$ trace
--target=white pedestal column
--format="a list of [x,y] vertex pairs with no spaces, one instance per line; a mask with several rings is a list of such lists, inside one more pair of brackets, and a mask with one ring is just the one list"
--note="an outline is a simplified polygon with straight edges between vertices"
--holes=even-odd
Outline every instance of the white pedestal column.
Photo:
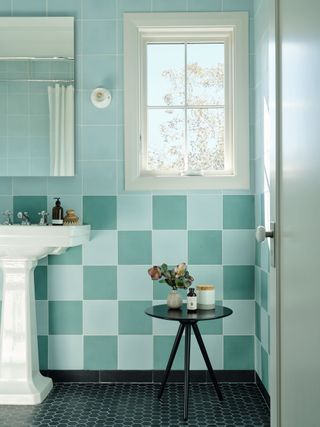
[[0,404],[7,404],[24,405],[41,403],[52,389],[52,380],[40,374],[39,369],[37,335],[35,301],[34,278],[34,269],[37,264],[37,260],[0,260],[0,267],[3,272],[3,290],[1,324],[0,341]]

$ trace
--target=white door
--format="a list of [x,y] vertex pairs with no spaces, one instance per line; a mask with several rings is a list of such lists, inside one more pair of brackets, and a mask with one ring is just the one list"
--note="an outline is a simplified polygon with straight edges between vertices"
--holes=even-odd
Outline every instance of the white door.
[[280,56],[280,94],[281,108],[280,157],[281,161],[279,181],[280,185],[280,330],[280,427],[320,427],[320,224],[320,0],[279,0]]

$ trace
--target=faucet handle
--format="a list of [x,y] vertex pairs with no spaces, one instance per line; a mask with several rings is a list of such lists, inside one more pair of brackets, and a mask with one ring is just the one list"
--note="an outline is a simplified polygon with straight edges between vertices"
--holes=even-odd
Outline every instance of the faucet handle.
[[13,224],[12,217],[13,214],[12,211],[8,210],[6,210],[2,212],[2,215],[6,217],[6,219],[3,223],[3,225],[11,225]]
[[38,212],[38,215],[41,216],[40,220],[39,225],[48,225],[48,219],[49,213],[47,211],[43,210],[40,212]]
[[20,219],[25,219],[23,218],[28,217],[28,212],[21,212],[21,211],[17,213],[17,217]]

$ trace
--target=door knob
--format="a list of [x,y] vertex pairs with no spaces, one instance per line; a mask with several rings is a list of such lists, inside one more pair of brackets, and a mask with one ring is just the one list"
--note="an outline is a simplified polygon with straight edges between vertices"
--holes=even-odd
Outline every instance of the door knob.
[[257,242],[261,243],[262,242],[267,238],[274,238],[274,230],[268,231],[267,232],[264,226],[258,226],[256,229],[256,238]]

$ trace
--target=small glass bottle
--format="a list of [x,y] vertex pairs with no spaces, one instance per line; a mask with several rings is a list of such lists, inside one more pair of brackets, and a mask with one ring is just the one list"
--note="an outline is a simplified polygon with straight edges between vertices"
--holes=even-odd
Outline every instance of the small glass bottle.
[[197,310],[197,296],[194,290],[194,288],[189,288],[189,291],[187,295],[187,311],[190,312],[196,312]]

